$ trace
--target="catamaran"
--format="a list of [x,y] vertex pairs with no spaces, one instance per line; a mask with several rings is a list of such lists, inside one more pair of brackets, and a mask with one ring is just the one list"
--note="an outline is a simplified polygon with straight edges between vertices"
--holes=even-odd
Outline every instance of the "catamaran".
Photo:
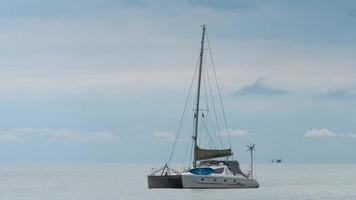
[[[177,137],[174,144],[169,161],[161,168],[152,172],[151,174],[147,176],[148,184],[148,188],[177,188],[200,189],[217,189],[240,188],[258,188],[259,184],[253,177],[253,152],[255,149],[255,145],[248,146],[248,151],[251,151],[251,167],[250,172],[246,174],[242,172],[238,161],[231,159],[233,153],[231,148],[209,149],[200,147],[198,141],[200,131],[199,126],[200,119],[205,117],[203,110],[200,106],[201,86],[203,70],[204,47],[204,43],[206,35],[206,25],[202,25],[202,35],[200,49],[198,71],[196,100],[194,109],[192,145],[193,146],[191,155],[195,158],[192,162],[192,166],[182,171],[175,170],[170,168],[169,163],[171,160],[176,143]],[[220,101],[221,99],[219,90],[219,92]]]

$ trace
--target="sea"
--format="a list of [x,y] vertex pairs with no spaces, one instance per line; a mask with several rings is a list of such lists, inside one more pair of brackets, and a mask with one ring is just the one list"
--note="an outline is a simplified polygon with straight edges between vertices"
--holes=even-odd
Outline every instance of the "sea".
[[356,164],[259,164],[255,166],[255,176],[261,185],[259,189],[195,189],[148,189],[146,175],[154,168],[159,168],[160,164],[0,164],[0,200],[127,200],[138,200],[142,199],[149,200],[214,200],[218,199],[227,200],[346,200],[356,200]]

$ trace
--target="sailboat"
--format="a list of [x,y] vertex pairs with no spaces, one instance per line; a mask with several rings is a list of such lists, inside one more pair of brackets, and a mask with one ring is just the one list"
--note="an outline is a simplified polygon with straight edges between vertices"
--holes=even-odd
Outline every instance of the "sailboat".
[[206,25],[202,25],[202,34],[199,58],[197,89],[193,123],[194,123],[192,141],[193,145],[192,152],[194,159],[192,162],[192,166],[182,171],[172,169],[167,162],[163,167],[153,172],[147,176],[148,184],[148,188],[175,188],[198,189],[212,189],[247,188],[259,188],[259,183],[253,178],[252,153],[251,149],[251,168],[250,173],[246,174],[242,172],[238,161],[230,159],[232,157],[233,153],[231,148],[219,149],[215,149],[201,148],[198,143],[199,134],[199,118],[204,116],[200,107],[201,85],[203,69],[204,43],[206,32]]

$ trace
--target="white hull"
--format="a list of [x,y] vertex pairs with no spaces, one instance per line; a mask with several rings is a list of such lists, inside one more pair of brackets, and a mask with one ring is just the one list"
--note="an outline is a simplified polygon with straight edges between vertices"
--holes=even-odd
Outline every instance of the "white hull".
[[183,188],[200,189],[221,189],[246,188],[258,188],[259,184],[256,180],[239,176],[229,175],[196,175],[188,173],[189,174],[182,174],[182,182]]

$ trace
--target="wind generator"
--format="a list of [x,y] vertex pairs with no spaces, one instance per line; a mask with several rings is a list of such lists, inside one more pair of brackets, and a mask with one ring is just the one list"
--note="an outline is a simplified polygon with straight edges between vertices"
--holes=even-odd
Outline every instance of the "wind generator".
[[250,142],[250,144],[245,147],[249,148],[247,150],[248,153],[250,150],[250,170],[251,178],[253,178],[253,152],[255,151],[255,147],[256,145]]

